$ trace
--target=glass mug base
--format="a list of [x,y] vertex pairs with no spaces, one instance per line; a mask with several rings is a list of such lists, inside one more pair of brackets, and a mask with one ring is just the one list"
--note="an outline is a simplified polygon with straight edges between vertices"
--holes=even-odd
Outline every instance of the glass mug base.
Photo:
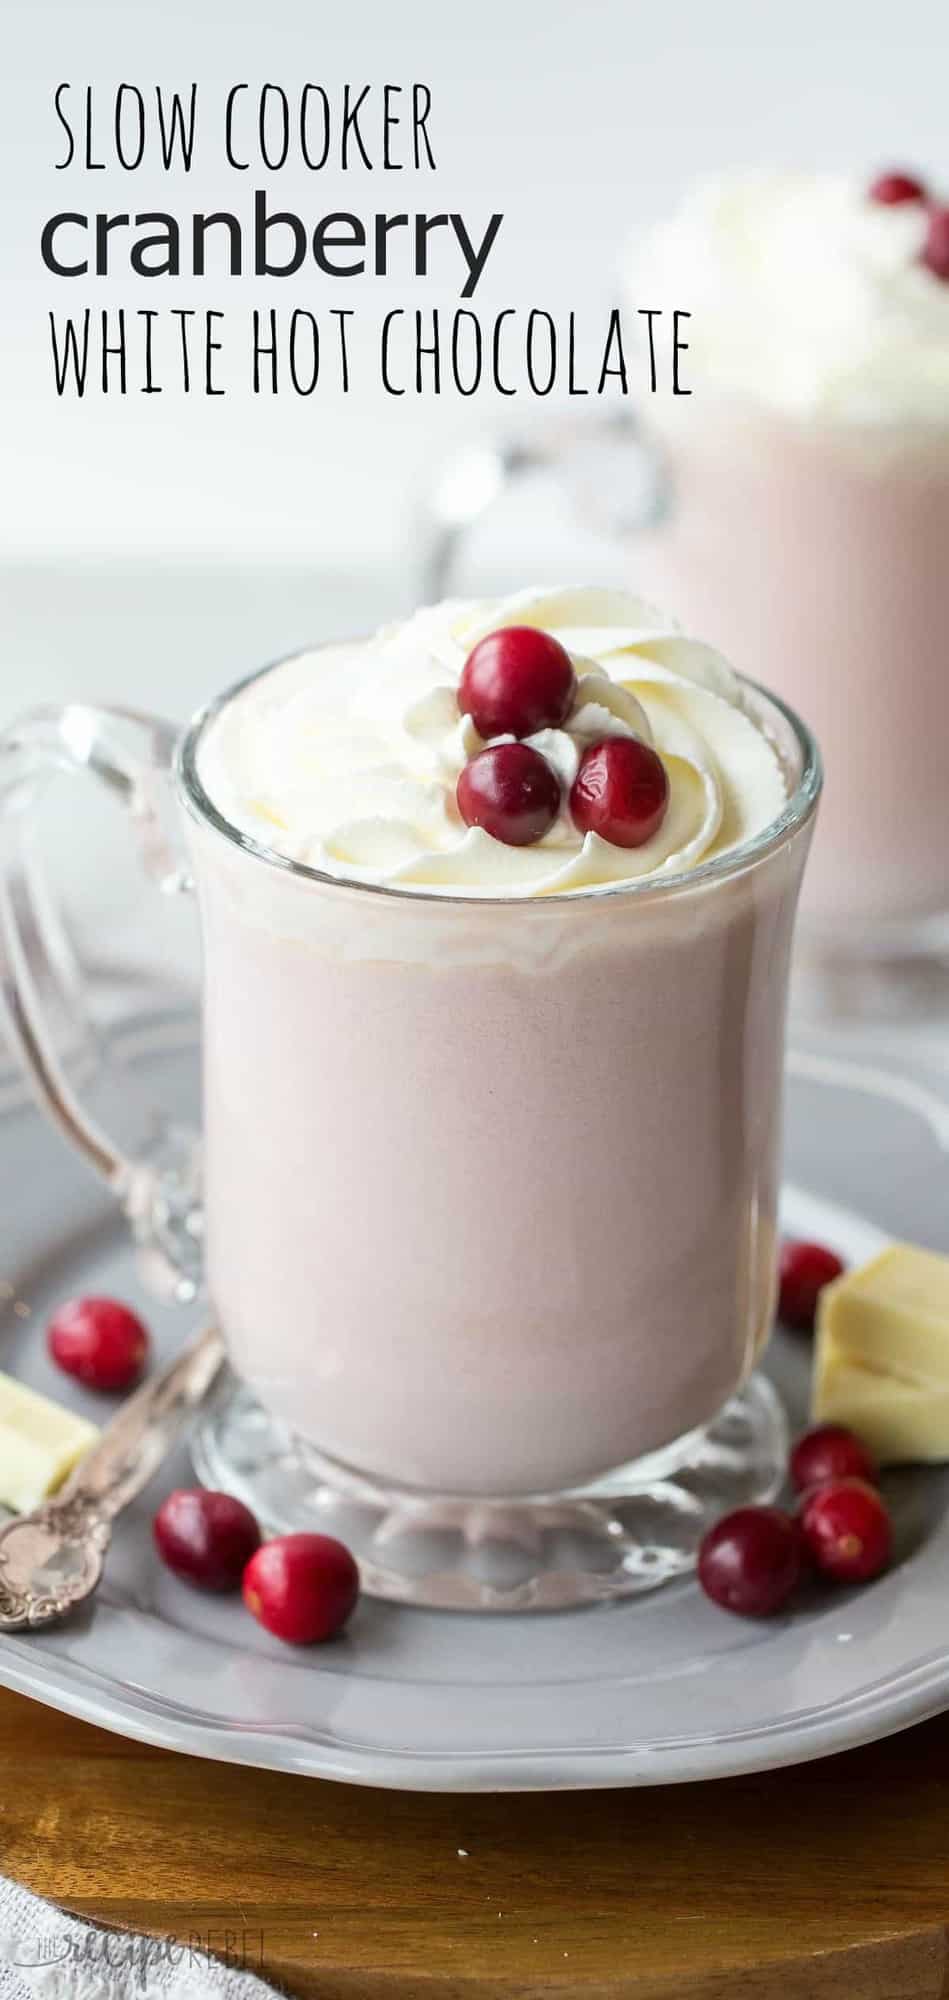
[[250,1506],[269,1533],[307,1531],[336,1535],[354,1551],[367,1595],[422,1608],[485,1612],[551,1611],[643,1594],[694,1570],[701,1538],[719,1515],[739,1505],[770,1502],[781,1486],[787,1459],[788,1431],[782,1406],[770,1382],[757,1373],[727,1402],[711,1423],[581,1489],[513,1499],[428,1494],[406,1487],[382,1486],[323,1455],[273,1418],[243,1384],[228,1376],[199,1420],[190,1445],[197,1476],[208,1487],[229,1491]]

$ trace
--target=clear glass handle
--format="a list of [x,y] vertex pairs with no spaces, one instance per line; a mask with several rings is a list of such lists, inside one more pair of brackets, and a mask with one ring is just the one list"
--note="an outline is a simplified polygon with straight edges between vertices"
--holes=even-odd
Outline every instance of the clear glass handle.
[[563,484],[581,521],[605,538],[621,542],[658,525],[667,517],[672,500],[670,471],[655,443],[646,437],[636,414],[625,409],[593,419],[549,418],[541,429],[469,447],[443,466],[426,500],[421,527],[422,568],[421,591],[423,601],[433,602],[449,594],[454,564],[469,531],[519,480],[536,473],[550,474]]
[[81,1047],[103,1067],[102,1048],[87,1006],[87,992],[40,864],[36,837],[38,801],[54,776],[90,773],[126,810],[147,876],[165,895],[190,890],[190,879],[174,823],[170,768],[177,732],[172,725],[130,710],[73,704],[33,710],[0,733],[0,1000],[7,1030],[41,1105],[67,1139],[106,1182],[122,1204],[137,1237],[150,1252],[151,1275],[180,1299],[195,1296],[201,1276],[201,1218],[196,1137],[156,1113],[144,1157],[129,1157],[82,1104],[57,1049],[57,1028],[68,1028],[72,1056]]

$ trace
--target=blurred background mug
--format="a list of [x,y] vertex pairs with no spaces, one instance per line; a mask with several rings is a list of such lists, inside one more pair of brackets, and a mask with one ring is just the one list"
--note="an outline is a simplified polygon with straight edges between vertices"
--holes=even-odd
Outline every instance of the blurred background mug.
[[651,396],[637,418],[560,425],[469,454],[447,471],[434,495],[428,586],[438,596],[449,585],[461,534],[485,508],[526,473],[544,470],[566,485],[578,517],[611,545],[625,580],[719,647],[739,670],[778,693],[806,717],[823,749],[826,797],[802,903],[799,956],[817,978],[813,998],[900,1010],[926,994],[944,1004],[943,968],[949,952],[949,281],[923,262],[930,208],[920,199],[889,203],[841,179],[757,174],[703,186],[648,242],[639,264],[652,288],[640,297],[694,301],[692,394]]

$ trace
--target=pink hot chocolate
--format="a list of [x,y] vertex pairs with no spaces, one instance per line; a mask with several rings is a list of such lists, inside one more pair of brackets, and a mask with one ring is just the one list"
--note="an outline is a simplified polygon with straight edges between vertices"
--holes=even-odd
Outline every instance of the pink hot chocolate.
[[748,693],[745,704],[784,763],[789,801],[782,822],[700,870],[580,894],[479,899],[330,880],[242,846],[197,808],[189,826],[206,946],[206,1220],[209,1287],[235,1367],[267,1408],[327,1455],[376,1481],[484,1497],[556,1492],[665,1446],[711,1418],[748,1374],[769,1332],[773,1304],[784,1016],[792,923],[818,782],[805,742],[775,706]]
[[945,189],[925,174],[901,169],[866,175],[775,170],[728,172],[702,181],[648,234],[635,263],[640,295],[675,298],[690,310],[690,396],[656,398],[652,411],[671,482],[668,525],[635,549],[637,577],[727,651],[734,664],[800,708],[815,729],[827,765],[827,796],[803,899],[809,930],[835,951],[876,956],[924,934],[918,920],[949,914],[949,215]]
[[808,717],[822,747],[828,783],[803,899],[810,922],[840,936],[840,923],[854,923],[872,936],[881,923],[949,911],[949,433],[890,441],[837,426],[806,424],[748,405],[706,405],[679,429],[671,452],[677,503],[670,524],[636,552],[638,569],[656,594],[678,604],[686,618],[723,648],[740,669],[758,676]]

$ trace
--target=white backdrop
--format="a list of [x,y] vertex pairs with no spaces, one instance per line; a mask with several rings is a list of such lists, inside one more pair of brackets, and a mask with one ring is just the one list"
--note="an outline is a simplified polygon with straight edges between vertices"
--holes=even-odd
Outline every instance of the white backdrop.
[[[397,556],[406,535],[406,500],[458,439],[493,424],[491,399],[388,400],[378,388],[351,401],[321,392],[307,402],[236,395],[212,402],[171,395],[57,403],[49,375],[46,310],[87,304],[221,304],[225,281],[179,281],[172,298],[143,297],[142,283],[57,284],[39,263],[40,225],[56,209],[235,206],[235,179],[199,162],[188,180],[151,173],[56,174],[62,140],[50,104],[56,82],[94,83],[104,106],[118,81],[183,87],[196,78],[209,105],[229,82],[428,82],[438,176],[285,172],[271,178],[274,199],[306,216],[330,209],[457,209],[476,220],[499,208],[506,219],[475,302],[484,312],[519,302],[598,316],[617,291],[612,273],[619,244],[696,173],[720,164],[790,162],[870,168],[894,159],[949,171],[946,111],[947,12],[942,0],[723,0],[475,0],[468,6],[437,0],[266,0],[5,0],[2,96],[3,242],[0,338],[5,475],[0,496],[0,551],[8,555],[153,550],[364,563]],[[369,277],[341,284],[311,274],[269,286],[268,304],[379,305],[384,293]],[[411,290],[388,284],[384,302],[455,306],[458,287],[434,277]],[[230,280],[229,302],[256,303],[253,279]]]

